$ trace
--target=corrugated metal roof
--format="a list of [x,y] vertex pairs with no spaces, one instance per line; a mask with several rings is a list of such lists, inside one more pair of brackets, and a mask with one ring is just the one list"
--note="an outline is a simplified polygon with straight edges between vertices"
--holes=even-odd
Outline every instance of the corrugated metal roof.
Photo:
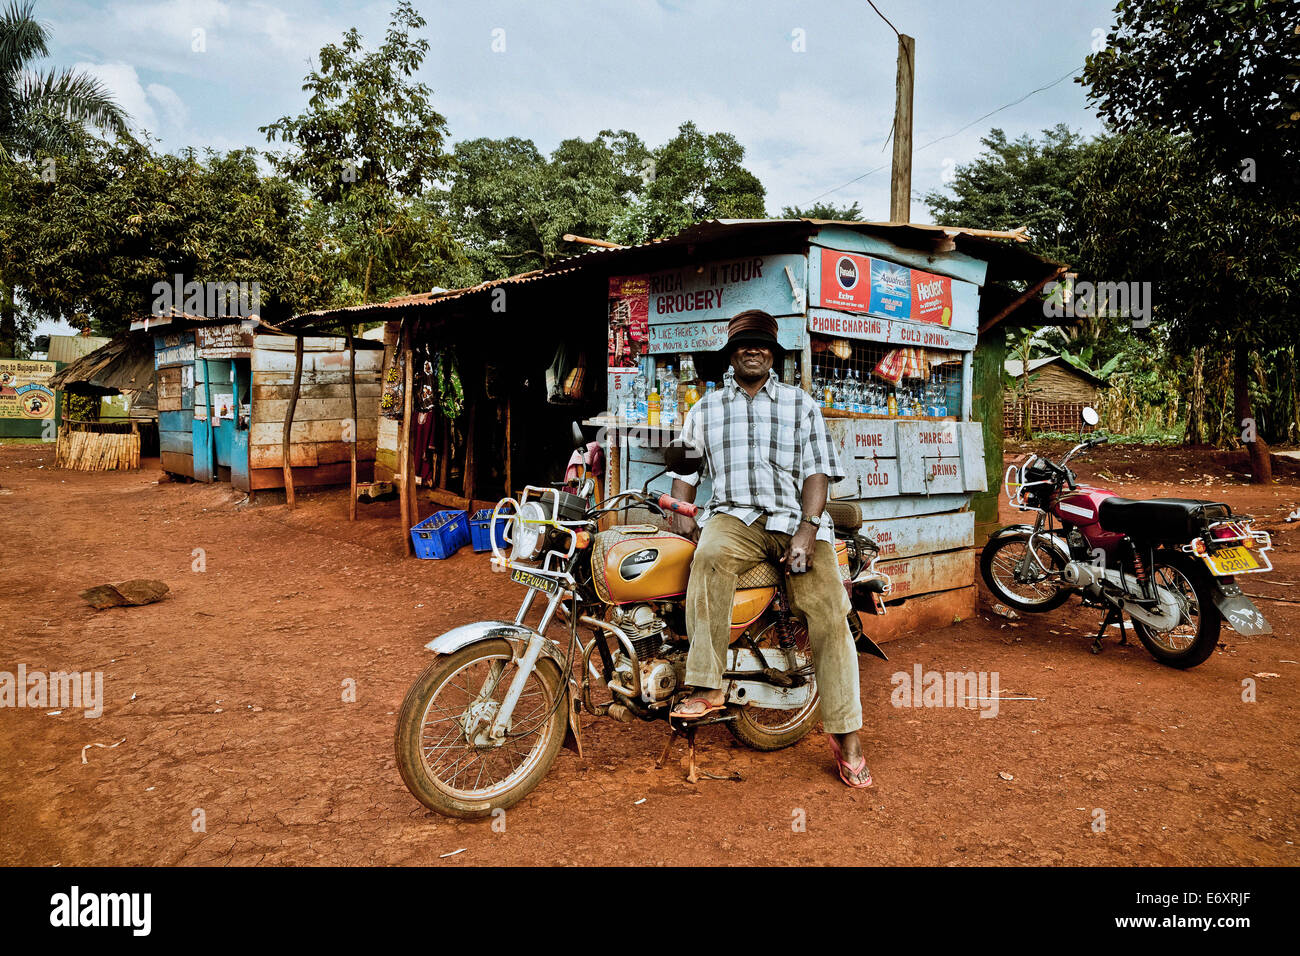
[[105,345],[111,340],[107,337],[80,335],[50,335],[46,360],[56,362],[71,363]]
[[989,263],[989,281],[1033,280],[1063,265],[997,239],[976,235],[961,227],[907,223],[844,221],[800,218],[796,219],[715,219],[697,223],[672,236],[632,246],[611,248],[585,247],[583,251],[548,267],[460,289],[403,296],[388,301],[303,313],[281,324],[279,328],[288,331],[320,326],[346,316],[356,322],[386,319],[385,310],[410,307],[431,308],[503,285],[536,282],[593,269],[605,269],[615,261],[627,260],[626,267],[635,271],[647,269],[646,260],[657,258],[660,251],[730,239],[772,243],[805,241],[823,226],[835,226],[891,240],[902,246],[925,247],[936,243],[936,233],[951,240],[955,249]]
[[99,394],[121,392],[131,397],[132,408],[156,407],[156,382],[154,368],[154,352],[151,338],[147,333],[135,332],[117,337],[58,371],[50,380],[51,387],[86,394]]

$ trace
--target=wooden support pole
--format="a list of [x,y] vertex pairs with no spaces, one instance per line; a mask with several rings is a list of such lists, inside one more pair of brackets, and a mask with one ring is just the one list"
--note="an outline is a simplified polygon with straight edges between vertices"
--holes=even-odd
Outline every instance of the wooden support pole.
[[910,199],[912,171],[913,132],[914,38],[899,34],[896,82],[896,105],[892,167],[890,221],[897,223],[910,223]]
[[356,383],[356,353],[354,335],[351,321],[346,325],[349,354],[350,391],[351,403],[350,482],[348,516],[350,521],[355,521],[357,516],[357,445],[359,428]]
[[399,431],[398,454],[398,472],[394,477],[398,484],[401,532],[406,555],[413,555],[414,549],[409,530],[416,522],[410,520],[412,508],[410,500],[411,494],[409,478],[411,463],[412,401],[411,397],[412,379],[411,335],[409,323],[404,322],[398,352],[403,364],[403,411]]
[[507,395],[506,406],[505,435],[505,496],[510,497],[514,495],[512,469],[512,398]]
[[291,432],[297,403],[300,393],[303,363],[304,343],[302,335],[295,338],[295,361],[293,387],[286,412],[282,440],[282,457],[287,507],[292,510],[296,507],[291,463]]
[[1067,266],[1061,266],[1040,279],[996,313],[981,322],[978,328],[978,334],[983,334],[999,323],[1016,309],[1035,296],[1050,282],[1064,275],[1067,270]]
[[468,414],[466,426],[466,447],[463,474],[463,494],[471,503],[471,509],[474,497],[475,485],[475,431],[477,400],[472,397],[469,402]]

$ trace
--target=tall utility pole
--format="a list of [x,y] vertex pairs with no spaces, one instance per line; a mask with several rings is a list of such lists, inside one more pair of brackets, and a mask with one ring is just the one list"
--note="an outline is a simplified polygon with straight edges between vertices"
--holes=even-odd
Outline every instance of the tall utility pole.
[[890,221],[906,223],[910,221],[910,204],[913,138],[912,133],[912,114],[914,74],[914,38],[899,33],[896,87],[896,105],[892,167]]

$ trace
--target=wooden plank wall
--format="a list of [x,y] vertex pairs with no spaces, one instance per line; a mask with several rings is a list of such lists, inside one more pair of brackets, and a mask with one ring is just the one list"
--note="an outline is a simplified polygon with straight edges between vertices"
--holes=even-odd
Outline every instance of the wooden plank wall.
[[[350,451],[346,430],[351,414],[348,352],[343,337],[307,337],[304,342],[302,384],[291,433],[290,466],[323,470],[319,477],[346,481]],[[249,438],[249,466],[252,471],[282,468],[281,438],[293,381],[294,339],[286,336],[257,335],[252,354],[252,421]],[[357,442],[358,468],[364,463],[369,471],[376,449],[378,407],[383,350],[357,348],[357,422],[350,428]],[[255,488],[282,486],[283,478],[269,485],[265,475],[255,477]],[[325,483],[305,474],[304,484]]]

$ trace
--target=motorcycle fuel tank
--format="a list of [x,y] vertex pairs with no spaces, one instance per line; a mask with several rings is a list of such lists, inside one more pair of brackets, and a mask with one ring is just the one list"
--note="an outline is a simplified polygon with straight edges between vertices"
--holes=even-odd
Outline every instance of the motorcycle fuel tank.
[[[613,604],[620,604],[680,598],[685,595],[696,544],[689,539],[648,526],[622,526],[598,533],[593,544],[592,566],[594,584],[601,599]],[[737,589],[733,605],[732,626],[743,629],[764,611],[775,595],[776,572],[748,572]]]
[[1081,484],[1076,490],[1063,492],[1051,504],[1049,509],[1053,515],[1062,521],[1077,527],[1087,540],[1091,548],[1099,548],[1109,551],[1123,540],[1123,536],[1102,530],[1099,521],[1099,508],[1101,501],[1114,496],[1113,492]]

